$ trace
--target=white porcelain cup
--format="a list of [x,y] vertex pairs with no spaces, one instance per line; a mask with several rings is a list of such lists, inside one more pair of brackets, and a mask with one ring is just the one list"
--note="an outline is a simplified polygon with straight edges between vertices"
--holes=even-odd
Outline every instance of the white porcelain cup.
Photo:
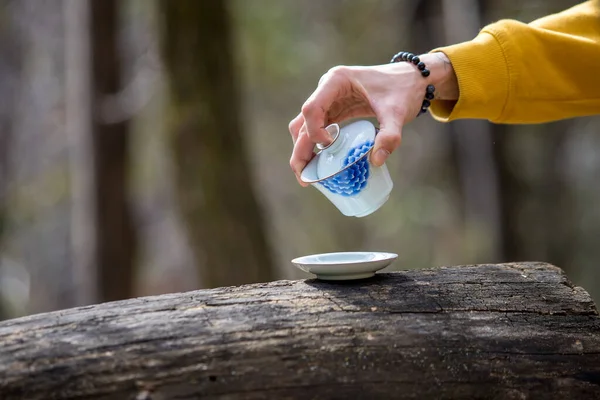
[[326,146],[317,146],[321,149],[302,171],[301,178],[304,182],[309,183],[324,195],[346,216],[363,217],[371,214],[377,210],[388,200],[393,187],[393,183],[386,165],[377,168],[369,162],[369,155],[373,147],[377,130],[371,122],[365,120],[361,120],[349,124],[341,128],[338,124],[332,124],[326,128],[332,138],[332,142]]

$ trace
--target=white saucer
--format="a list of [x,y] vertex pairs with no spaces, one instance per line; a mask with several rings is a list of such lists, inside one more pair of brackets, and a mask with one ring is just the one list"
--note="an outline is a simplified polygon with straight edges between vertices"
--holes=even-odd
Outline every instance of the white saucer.
[[397,259],[398,255],[393,253],[379,252],[337,252],[304,256],[291,260],[292,264],[304,271],[316,275],[318,279],[327,280],[345,280],[364,279],[374,276],[376,271],[383,269]]

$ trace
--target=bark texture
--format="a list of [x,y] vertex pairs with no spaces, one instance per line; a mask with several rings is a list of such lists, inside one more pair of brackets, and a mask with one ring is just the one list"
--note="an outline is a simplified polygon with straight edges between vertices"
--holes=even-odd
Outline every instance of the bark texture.
[[275,282],[134,299],[31,316],[0,323],[0,397],[6,399],[288,399],[347,399],[351,398],[436,399],[486,398],[501,399],[587,399],[600,394],[600,319],[592,300],[583,289],[572,285],[561,270],[545,263],[465,266],[381,274],[369,280],[341,283],[330,283],[313,280]]

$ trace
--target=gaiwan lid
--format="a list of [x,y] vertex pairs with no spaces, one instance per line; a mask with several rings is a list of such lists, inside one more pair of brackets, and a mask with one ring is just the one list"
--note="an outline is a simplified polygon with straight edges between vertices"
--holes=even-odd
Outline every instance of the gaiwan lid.
[[325,146],[317,145],[319,151],[307,165],[301,173],[301,180],[307,183],[313,183],[323,181],[351,167],[359,162],[365,162],[367,156],[373,147],[377,130],[373,124],[366,120],[360,120],[340,128],[339,124],[331,124],[325,128],[330,135],[332,139],[331,143]]

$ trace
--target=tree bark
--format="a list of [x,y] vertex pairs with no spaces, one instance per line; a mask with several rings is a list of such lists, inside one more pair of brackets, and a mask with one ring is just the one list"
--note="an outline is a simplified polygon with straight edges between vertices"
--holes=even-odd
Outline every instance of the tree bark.
[[336,283],[313,280],[275,282],[134,299],[31,316],[0,323],[0,398],[5,399],[165,399],[362,398],[453,399],[468,398],[521,399],[525,398],[564,399],[590,398],[600,390],[600,317],[590,297],[582,288],[573,286],[559,268],[540,263],[465,266],[383,273],[369,280]]
[[132,214],[128,196],[129,125],[127,120],[108,123],[102,120],[103,103],[109,95],[113,95],[119,92],[122,86],[118,36],[119,28],[119,10],[121,3],[116,0],[91,0],[91,22],[92,74],[93,96],[92,101],[93,123],[92,131],[93,143],[93,156],[95,180],[96,264],[98,271],[98,295],[101,301],[118,300],[132,297],[134,288],[134,269],[137,243]]
[[204,1],[180,0],[160,2],[165,28],[163,50],[172,96],[170,138],[174,155],[180,209],[188,229],[191,245],[199,266],[200,283],[204,288],[265,281],[270,280],[272,275],[272,261],[261,210],[253,191],[251,170],[242,133],[239,89],[235,72],[230,22],[225,0]]

